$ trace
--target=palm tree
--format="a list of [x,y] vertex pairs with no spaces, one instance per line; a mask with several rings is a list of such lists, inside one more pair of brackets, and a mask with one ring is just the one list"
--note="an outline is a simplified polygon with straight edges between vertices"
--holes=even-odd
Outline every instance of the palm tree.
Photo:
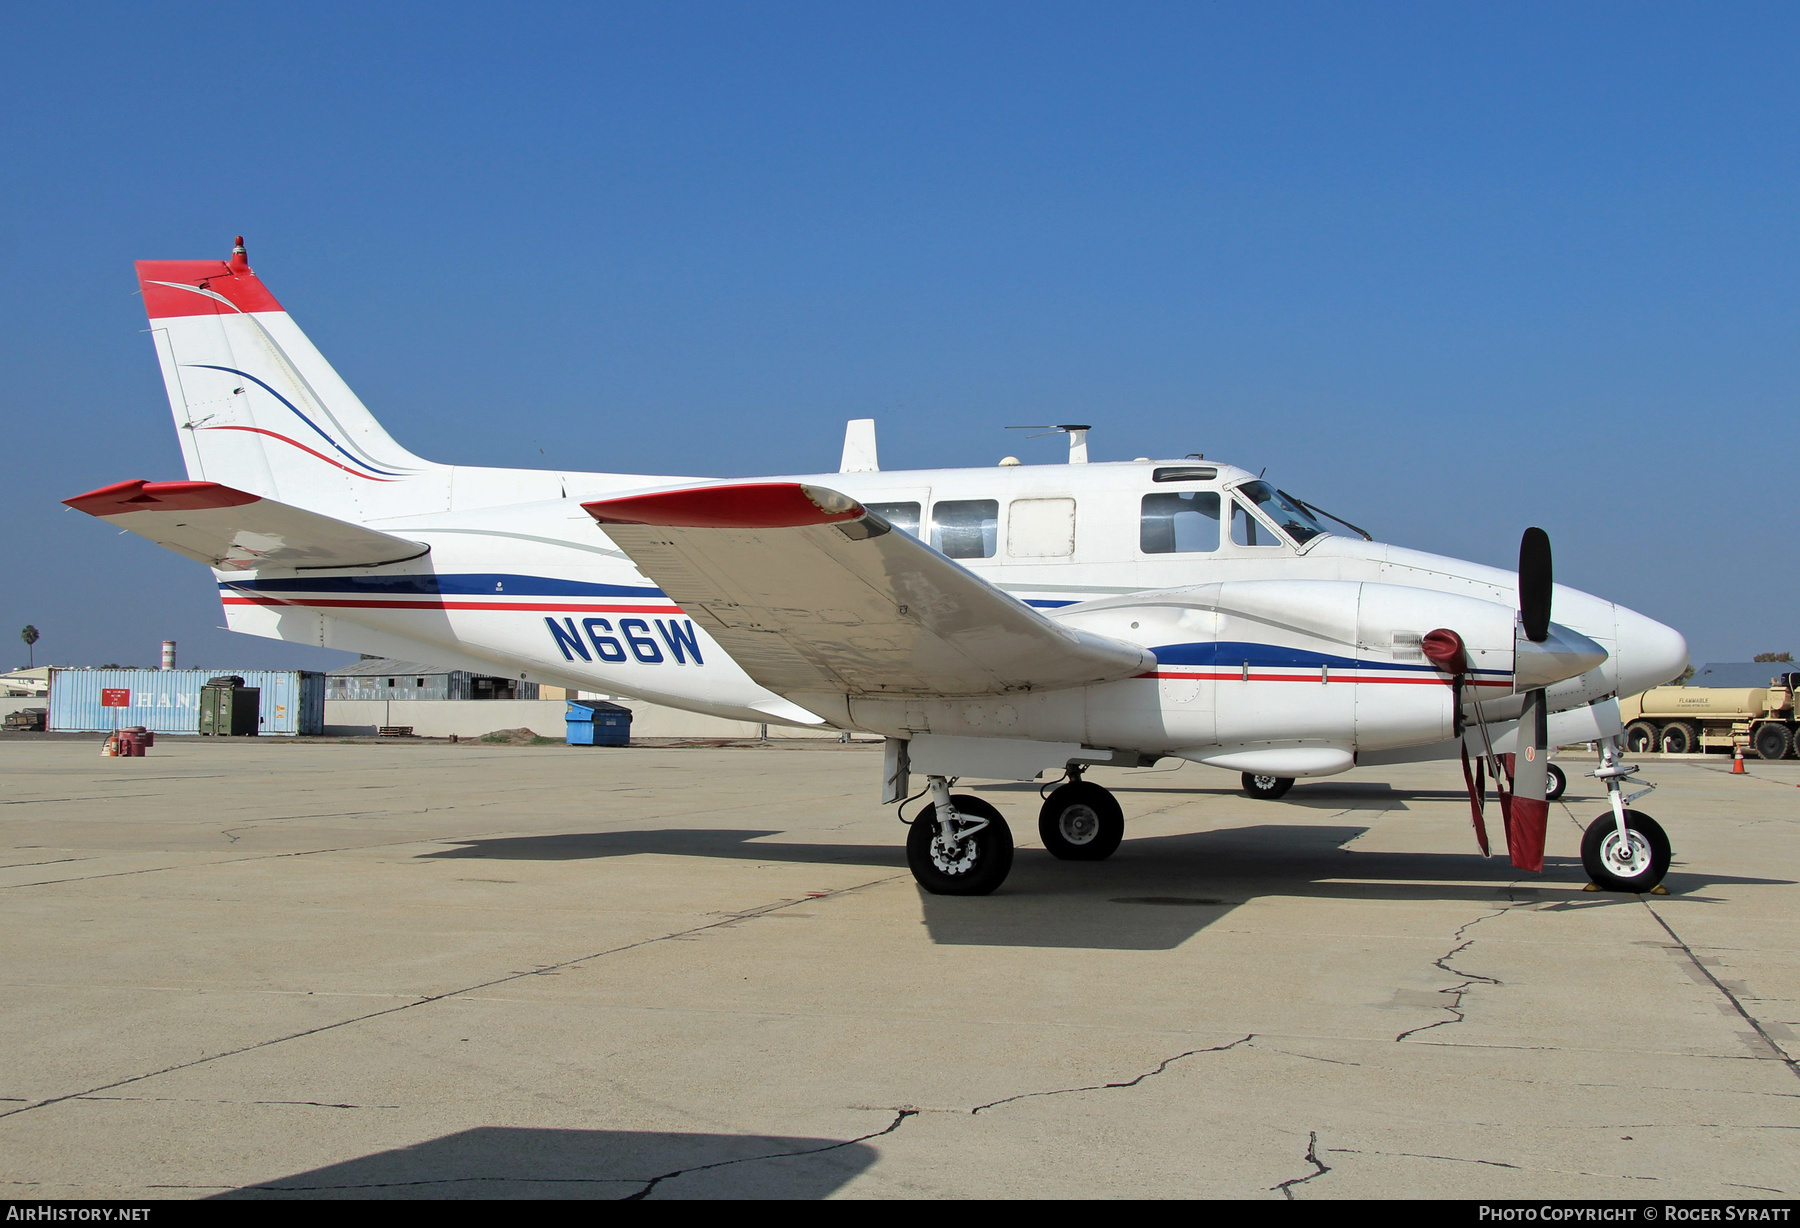
[[34,646],[41,636],[36,626],[27,624],[21,632],[21,638],[28,647],[28,668],[34,668]]

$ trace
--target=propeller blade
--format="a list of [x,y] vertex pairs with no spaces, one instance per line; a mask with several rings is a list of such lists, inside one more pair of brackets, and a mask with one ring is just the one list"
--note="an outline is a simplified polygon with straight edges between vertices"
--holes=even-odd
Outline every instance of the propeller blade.
[[1521,616],[1526,637],[1534,643],[1542,643],[1548,638],[1551,615],[1553,577],[1551,547],[1548,536],[1541,528],[1533,527],[1526,529],[1521,539],[1518,574],[1518,590]]
[[1516,752],[1513,758],[1513,796],[1505,818],[1509,854],[1514,867],[1535,872],[1542,871],[1548,812],[1547,794],[1548,780],[1547,695],[1542,689],[1526,692],[1518,728]]

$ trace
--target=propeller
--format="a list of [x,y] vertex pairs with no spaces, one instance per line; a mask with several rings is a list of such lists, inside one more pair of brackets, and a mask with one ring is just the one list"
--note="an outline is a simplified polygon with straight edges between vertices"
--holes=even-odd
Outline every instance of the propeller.
[[[1517,868],[1541,872],[1548,813],[1547,793],[1548,707],[1546,689],[1541,685],[1526,691],[1517,732],[1510,803],[1502,792],[1502,806],[1510,858]],[[1541,528],[1530,527],[1522,535],[1519,558],[1518,589],[1522,636],[1533,646],[1550,640],[1553,585],[1552,553],[1548,536]],[[1522,650],[1515,658],[1536,655]]]

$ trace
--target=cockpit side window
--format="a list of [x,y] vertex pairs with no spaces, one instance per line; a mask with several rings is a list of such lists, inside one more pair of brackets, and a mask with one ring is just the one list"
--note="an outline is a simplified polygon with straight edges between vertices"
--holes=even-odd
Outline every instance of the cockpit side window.
[[1219,493],[1204,491],[1148,493],[1143,497],[1140,524],[1140,549],[1147,554],[1213,552],[1219,550],[1221,499]]
[[[1246,482],[1237,488],[1238,495],[1252,503],[1299,546],[1318,536],[1326,535],[1330,532],[1311,515],[1292,500],[1262,480]],[[1242,544],[1275,544],[1268,542],[1252,542]]]
[[1254,515],[1249,513],[1241,499],[1232,499],[1231,538],[1235,545],[1251,547],[1270,547],[1282,544],[1276,536]]

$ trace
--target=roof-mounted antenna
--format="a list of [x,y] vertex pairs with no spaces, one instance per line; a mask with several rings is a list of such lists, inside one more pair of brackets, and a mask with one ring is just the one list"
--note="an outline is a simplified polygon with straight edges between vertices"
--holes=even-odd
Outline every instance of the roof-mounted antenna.
[[238,235],[228,264],[234,274],[244,274],[250,271],[247,259],[247,253],[243,235]]
[[1067,434],[1069,438],[1069,464],[1088,464],[1087,440],[1086,436],[1091,427],[1087,424],[1060,424],[1058,425],[1040,425],[1010,426],[1004,429],[1036,430],[1044,433],[1027,438],[1038,438],[1048,434],[1061,433]]
[[875,419],[866,418],[847,421],[839,473],[879,472]]

